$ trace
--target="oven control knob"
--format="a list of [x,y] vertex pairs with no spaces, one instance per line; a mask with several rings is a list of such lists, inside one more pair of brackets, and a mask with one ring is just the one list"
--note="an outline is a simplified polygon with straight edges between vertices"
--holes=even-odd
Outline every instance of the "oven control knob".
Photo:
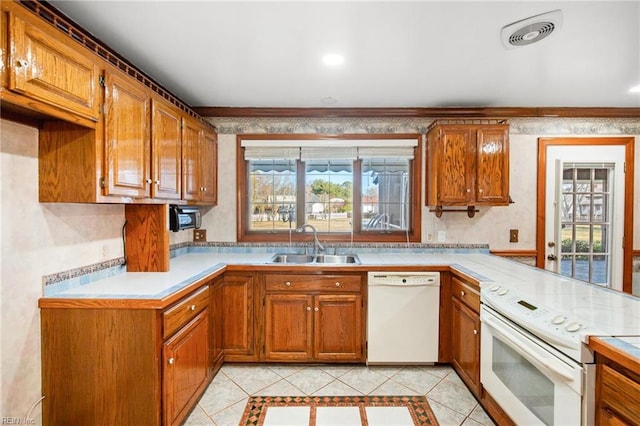
[[490,291],[493,292],[499,291],[500,287],[498,284],[494,284],[494,285],[490,287]]
[[563,315],[556,315],[551,321],[553,324],[558,325],[563,323],[566,319]]
[[507,294],[508,290],[503,288],[501,289],[496,293],[500,296],[504,296],[503,295]]
[[579,330],[580,330],[581,326],[578,322],[571,322],[565,326],[565,329],[570,332],[575,332]]

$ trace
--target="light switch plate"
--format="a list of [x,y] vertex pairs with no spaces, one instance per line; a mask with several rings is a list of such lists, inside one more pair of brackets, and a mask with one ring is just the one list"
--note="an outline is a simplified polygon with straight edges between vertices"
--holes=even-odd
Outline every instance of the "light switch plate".
[[518,238],[519,230],[517,229],[510,229],[510,234],[509,241],[512,243],[516,243],[518,242]]

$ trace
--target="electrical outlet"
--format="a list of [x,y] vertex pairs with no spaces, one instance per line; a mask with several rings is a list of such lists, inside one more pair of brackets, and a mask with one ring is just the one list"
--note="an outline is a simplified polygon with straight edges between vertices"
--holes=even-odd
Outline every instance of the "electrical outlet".
[[438,231],[437,234],[437,241],[441,243],[445,242],[446,240],[446,235],[445,231]]
[[517,243],[518,241],[518,236],[519,230],[517,229],[510,229],[510,233],[509,242],[513,243]]
[[202,242],[206,241],[206,230],[204,229],[194,229],[194,241],[197,242]]

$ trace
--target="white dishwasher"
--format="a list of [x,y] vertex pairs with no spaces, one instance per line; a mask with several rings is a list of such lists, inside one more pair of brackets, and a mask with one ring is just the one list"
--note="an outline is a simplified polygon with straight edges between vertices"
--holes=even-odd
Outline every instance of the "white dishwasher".
[[439,300],[440,274],[436,272],[368,272],[367,350],[367,364],[431,364],[438,361],[439,318]]

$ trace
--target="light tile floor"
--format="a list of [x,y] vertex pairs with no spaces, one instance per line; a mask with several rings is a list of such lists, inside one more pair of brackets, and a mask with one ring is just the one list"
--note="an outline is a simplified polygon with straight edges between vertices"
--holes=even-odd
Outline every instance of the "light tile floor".
[[216,376],[185,423],[185,425],[236,426],[240,421],[249,396],[317,396],[394,395],[426,395],[430,405],[440,425],[489,426],[493,423],[451,367],[447,366],[375,366],[351,365],[240,364],[225,364]]

